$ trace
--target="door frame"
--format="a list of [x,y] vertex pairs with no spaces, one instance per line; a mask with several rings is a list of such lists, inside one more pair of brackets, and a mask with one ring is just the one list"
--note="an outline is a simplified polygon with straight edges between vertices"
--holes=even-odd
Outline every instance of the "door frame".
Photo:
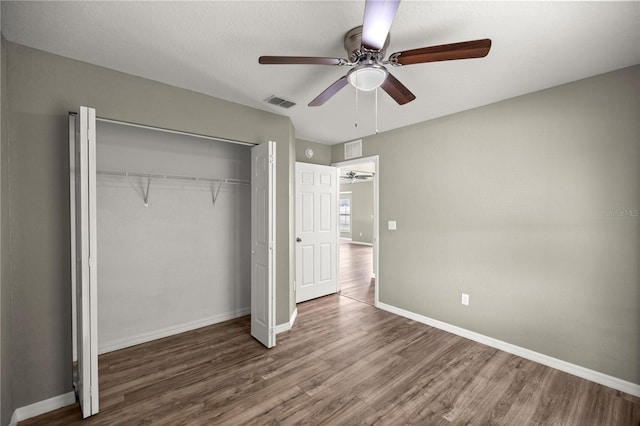
[[[380,283],[379,264],[379,176],[380,170],[379,155],[363,157],[355,159],[332,163],[331,165],[337,168],[352,167],[364,163],[374,163],[375,169],[373,179],[373,199],[374,203],[373,210],[373,265],[375,282],[374,291],[374,306],[378,308],[379,302],[379,287]],[[340,274],[340,256],[338,249],[337,256],[338,274]],[[339,217],[339,207],[337,207],[335,214]],[[339,228],[338,233],[339,236]]]

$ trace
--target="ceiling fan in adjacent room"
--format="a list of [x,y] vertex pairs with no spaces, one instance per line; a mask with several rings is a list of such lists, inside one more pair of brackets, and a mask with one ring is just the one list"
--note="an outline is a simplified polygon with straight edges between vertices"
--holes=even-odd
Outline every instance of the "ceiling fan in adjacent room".
[[420,48],[393,53],[385,60],[386,49],[390,40],[389,31],[401,0],[366,0],[363,24],[347,32],[344,39],[344,44],[349,59],[324,57],[278,56],[260,56],[259,64],[309,64],[343,66],[353,67],[347,74],[340,78],[309,103],[309,106],[320,106],[349,83],[359,90],[369,91],[380,87],[401,106],[415,99],[415,95],[389,72],[384,65],[400,66],[431,62],[486,57],[491,47],[491,39],[482,39]]
[[347,183],[364,182],[373,180],[374,173],[370,172],[362,172],[351,170],[346,172],[342,175],[340,175],[340,179],[342,183]]

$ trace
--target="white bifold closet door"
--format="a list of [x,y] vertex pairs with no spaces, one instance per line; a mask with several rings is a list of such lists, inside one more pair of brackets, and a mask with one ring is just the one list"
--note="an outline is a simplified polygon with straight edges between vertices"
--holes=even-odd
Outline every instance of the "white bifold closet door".
[[70,141],[70,204],[71,228],[71,266],[72,290],[75,296],[75,329],[76,341],[74,347],[77,358],[77,376],[74,384],[84,419],[99,412],[98,378],[97,298],[97,251],[96,232],[97,228],[96,217],[96,118],[94,108],[81,107],[78,116],[70,115],[69,137]]
[[251,335],[268,348],[275,346],[276,342],[274,329],[275,325],[275,221],[276,214],[275,205],[276,194],[275,189],[275,142],[270,141],[252,148],[251,161],[251,286]]

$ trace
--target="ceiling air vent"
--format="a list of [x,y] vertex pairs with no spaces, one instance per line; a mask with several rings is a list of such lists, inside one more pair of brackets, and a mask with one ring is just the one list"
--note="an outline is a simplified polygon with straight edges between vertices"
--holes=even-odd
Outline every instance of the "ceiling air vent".
[[293,103],[295,102],[288,101],[279,97],[275,96],[271,96],[264,101],[267,102],[267,103],[285,108],[287,109],[297,104]]

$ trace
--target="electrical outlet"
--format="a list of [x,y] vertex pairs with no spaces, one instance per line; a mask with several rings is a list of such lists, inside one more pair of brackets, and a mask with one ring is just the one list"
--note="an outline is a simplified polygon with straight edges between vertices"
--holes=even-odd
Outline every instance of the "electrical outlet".
[[469,295],[464,293],[462,293],[461,300],[461,304],[468,306],[469,304]]

